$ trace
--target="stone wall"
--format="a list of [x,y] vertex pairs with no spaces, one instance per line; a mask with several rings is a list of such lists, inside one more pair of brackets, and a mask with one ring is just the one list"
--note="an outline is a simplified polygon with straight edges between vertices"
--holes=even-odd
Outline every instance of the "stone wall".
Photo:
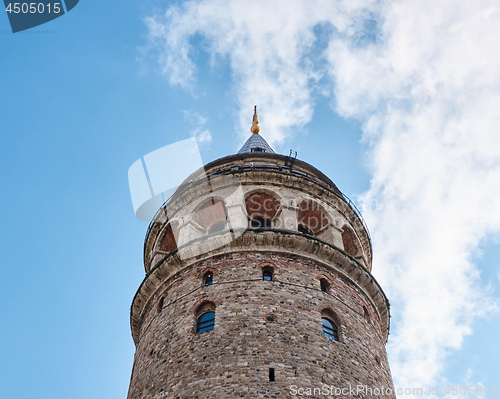
[[[140,327],[128,399],[189,398],[291,398],[291,386],[306,388],[320,388],[325,384],[339,388],[362,385],[374,388],[393,388],[384,344],[386,332],[382,330],[379,315],[369,295],[349,278],[325,267],[313,259],[297,255],[254,251],[220,254],[193,264],[179,271],[159,284],[146,309]],[[215,304],[215,329],[196,334],[196,310],[205,300]],[[334,312],[339,323],[339,341],[334,341],[323,336],[321,320],[324,308]],[[273,281],[262,281],[262,269],[266,265],[274,269]],[[213,271],[213,285],[204,286],[202,279],[207,270]],[[320,278],[328,280],[330,290],[326,293],[320,290]],[[269,381],[269,371],[274,368],[275,381]],[[360,394],[356,397],[380,397]],[[272,315],[274,321],[270,322],[267,318]]]
[[[296,160],[292,169],[289,157],[272,154],[239,154],[215,161],[191,175],[159,212],[148,228],[144,248],[145,277],[134,298],[131,310],[131,328],[136,350],[128,399],[193,398],[289,398],[300,392],[309,397],[324,397],[393,398],[391,376],[385,350],[389,327],[389,308],[387,298],[371,273],[372,249],[368,231],[360,214],[330,180],[312,166]],[[214,330],[196,333],[196,323],[198,316],[216,309]],[[323,336],[322,316],[333,321],[339,329],[336,341]],[[207,272],[213,273],[213,284],[205,287],[203,279]],[[274,281],[263,281],[263,271],[272,269]],[[348,389],[365,387],[373,392],[353,394]],[[336,395],[325,395],[325,388],[340,388]],[[254,228],[257,221],[262,219],[265,229]],[[320,280],[327,291],[322,292]]]

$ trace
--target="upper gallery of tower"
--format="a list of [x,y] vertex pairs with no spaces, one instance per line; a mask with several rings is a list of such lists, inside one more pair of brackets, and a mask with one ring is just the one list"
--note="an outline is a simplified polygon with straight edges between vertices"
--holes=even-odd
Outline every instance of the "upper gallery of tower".
[[166,260],[174,253],[184,260],[202,255],[229,245],[247,232],[271,232],[289,237],[296,235],[306,238],[311,245],[329,246],[344,253],[364,270],[370,272],[372,265],[372,250],[369,232],[361,215],[354,205],[327,176],[311,165],[294,157],[277,154],[261,135],[257,112],[255,107],[251,130],[252,134],[238,153],[214,160],[190,175],[167,202],[162,206],[148,228],[144,246],[144,265],[147,273]]

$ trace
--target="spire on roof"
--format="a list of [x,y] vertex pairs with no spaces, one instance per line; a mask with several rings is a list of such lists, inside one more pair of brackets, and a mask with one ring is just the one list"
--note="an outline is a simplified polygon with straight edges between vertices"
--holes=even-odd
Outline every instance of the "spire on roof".
[[265,140],[259,133],[260,129],[257,112],[257,106],[255,106],[251,130],[252,134],[253,133],[240,150],[237,154],[248,153],[275,153],[274,151]]
[[251,131],[254,134],[259,134],[260,130],[260,129],[257,112],[257,107],[255,104],[254,108],[254,112],[252,124]]

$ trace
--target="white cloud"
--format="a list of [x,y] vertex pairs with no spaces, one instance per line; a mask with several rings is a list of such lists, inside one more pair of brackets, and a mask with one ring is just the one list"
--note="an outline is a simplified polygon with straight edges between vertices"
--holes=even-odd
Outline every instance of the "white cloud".
[[184,110],[184,120],[189,122],[193,127],[191,131],[192,136],[194,137],[198,143],[209,143],[213,140],[210,132],[208,129],[204,129],[205,124],[208,122],[208,118],[202,117],[197,111],[192,111]]
[[500,204],[498,193],[500,178],[500,138],[498,131],[500,120],[500,57],[492,49],[500,45],[500,13],[492,10],[489,2],[390,2],[379,11],[382,43],[361,48],[346,38],[331,41],[328,55],[340,113],[365,120],[364,137],[371,143],[370,166],[373,176],[370,189],[362,196],[364,215],[372,232],[380,280],[403,314],[389,345],[393,373],[400,384],[411,386],[431,381],[442,371],[443,361],[448,351],[460,348],[465,335],[470,334],[474,318],[496,307],[479,284],[477,268],[470,262],[471,251],[488,232],[498,231],[500,224]]
[[171,84],[178,85],[191,90],[195,81],[196,66],[190,57],[193,50],[188,40],[198,33],[205,38],[204,45],[210,54],[212,67],[222,60],[227,60],[231,66],[234,85],[234,94],[239,104],[238,127],[242,141],[248,136],[248,119],[254,104],[259,106],[259,118],[264,129],[266,138],[271,144],[283,141],[285,133],[293,127],[300,127],[311,121],[314,105],[311,96],[312,86],[322,76],[314,68],[312,62],[307,56],[315,42],[314,27],[323,22],[333,23],[338,30],[346,31],[351,28],[353,18],[346,15],[366,12],[360,7],[364,2],[348,1],[336,3],[329,0],[316,0],[316,7],[299,0],[276,1],[258,0],[250,2],[242,0],[229,1],[216,0],[186,2],[179,6],[171,6],[164,15],[157,15],[147,19],[150,43],[157,51],[161,69],[168,77]]
[[434,388],[438,387],[438,390],[440,397],[452,399],[475,398],[485,398],[491,395],[492,385],[484,384],[474,376],[474,370],[468,367],[462,381],[451,381],[444,379],[440,385]]
[[[396,386],[421,386],[438,380],[448,353],[460,348],[465,335],[472,333],[475,318],[496,307],[489,293],[481,284],[477,267],[470,261],[472,252],[486,235],[500,230],[500,133],[500,57],[497,50],[500,46],[500,12],[494,2],[484,0],[461,2],[448,0],[396,1],[377,2],[373,1],[235,1],[207,0],[170,7],[165,15],[147,19],[151,42],[158,51],[160,65],[172,84],[190,88],[195,83],[196,66],[190,57],[189,39],[197,32],[203,36],[214,67],[223,59],[231,65],[234,93],[240,107],[238,124],[244,138],[248,130],[248,108],[255,103],[261,105],[261,124],[266,127],[265,137],[271,142],[280,142],[286,132],[311,120],[320,78],[321,89],[334,97],[337,112],[346,117],[354,117],[363,121],[363,137],[369,145],[368,164],[372,177],[369,190],[362,196],[363,212],[372,233],[375,257],[374,272],[391,299],[398,321],[393,326],[388,348]],[[330,26],[327,49],[317,54],[315,29]]]

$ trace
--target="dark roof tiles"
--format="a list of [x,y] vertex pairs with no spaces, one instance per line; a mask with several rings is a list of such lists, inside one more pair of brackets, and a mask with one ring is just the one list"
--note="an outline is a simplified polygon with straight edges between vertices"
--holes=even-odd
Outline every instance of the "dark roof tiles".
[[260,134],[252,134],[239,151],[238,154],[257,152],[275,153],[273,149],[270,146]]

